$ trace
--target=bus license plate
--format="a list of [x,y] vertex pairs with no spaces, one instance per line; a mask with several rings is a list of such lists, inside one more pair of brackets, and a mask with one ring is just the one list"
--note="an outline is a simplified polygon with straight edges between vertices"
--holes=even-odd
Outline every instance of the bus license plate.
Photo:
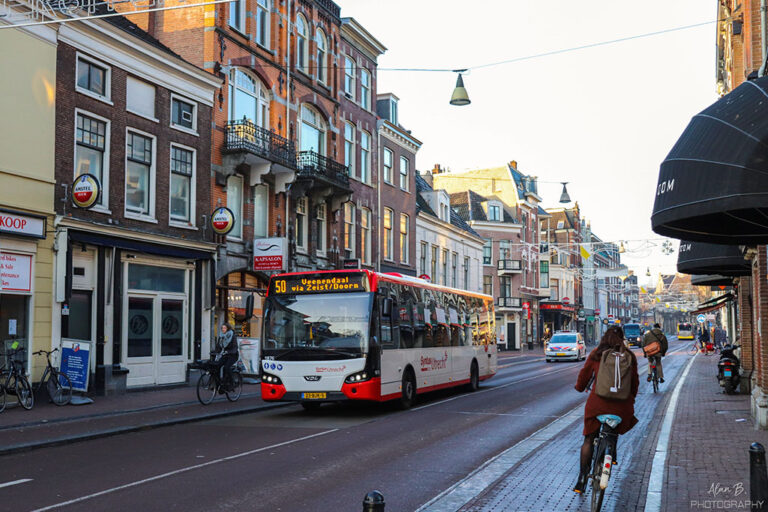
[[560,352],[555,354],[557,355],[555,356],[565,356],[568,354]]
[[725,370],[724,372],[724,376],[728,377],[732,376],[732,374],[731,370]]
[[302,393],[302,398],[305,399],[324,399],[326,398],[326,394],[325,392],[319,393],[321,392],[305,392],[307,393]]

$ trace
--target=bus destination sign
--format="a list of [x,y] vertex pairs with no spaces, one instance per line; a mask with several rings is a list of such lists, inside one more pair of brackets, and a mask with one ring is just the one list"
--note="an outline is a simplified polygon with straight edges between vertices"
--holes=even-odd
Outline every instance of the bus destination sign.
[[273,290],[277,295],[290,294],[302,294],[323,293],[346,292],[367,291],[367,275],[364,273],[335,273],[335,274],[311,276],[287,276],[274,279],[273,284]]

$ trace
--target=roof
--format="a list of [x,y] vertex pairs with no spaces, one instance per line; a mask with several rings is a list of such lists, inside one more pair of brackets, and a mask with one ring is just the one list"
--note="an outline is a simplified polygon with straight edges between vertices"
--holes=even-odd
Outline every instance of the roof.
[[[552,209],[546,211],[551,217],[550,226],[554,226],[554,229],[568,229],[579,230],[580,228],[579,224],[577,221],[574,210],[570,209]],[[560,221],[563,221],[563,228],[557,228]]]
[[523,174],[514,167],[508,164],[507,166],[514,181],[517,189],[519,199],[524,200],[526,199],[526,193],[532,193],[538,195],[536,178]]
[[[417,172],[415,175],[417,192],[416,199],[417,213],[422,212],[430,215],[434,217],[439,218],[438,216],[429,205],[427,201],[421,195],[422,192],[433,192],[434,190]],[[479,238],[483,238],[464,221],[460,214],[453,209],[453,203],[449,194],[450,209],[450,224]]]
[[[449,194],[451,206],[455,209],[461,219],[465,221],[489,221],[483,204],[490,199],[471,190]],[[518,223],[518,221],[508,210],[505,204],[500,201],[502,205],[503,217],[503,222],[508,223]]]
[[538,210],[538,214],[539,218],[544,218],[551,217],[550,213],[548,212],[543,208],[539,205],[537,206]]
[[[119,29],[138,38],[169,55],[186,62],[188,62],[167,46],[122,15],[111,15],[103,18],[105,21]],[[96,3],[94,6],[94,13],[98,15],[103,14],[114,14],[114,11],[108,10],[107,3]]]

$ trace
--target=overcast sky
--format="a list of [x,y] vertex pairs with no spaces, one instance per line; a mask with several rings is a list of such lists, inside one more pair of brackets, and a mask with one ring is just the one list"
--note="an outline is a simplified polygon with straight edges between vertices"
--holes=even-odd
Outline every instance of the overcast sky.
[[[540,177],[540,190],[545,207],[557,206],[562,186],[556,182],[567,181],[570,194],[602,240],[638,240],[659,238],[649,229],[659,165],[691,118],[715,100],[715,22],[701,27],[473,71],[464,78],[472,104],[457,108],[448,104],[455,82],[454,74],[379,71],[378,92],[394,92],[400,99],[400,122],[424,143],[417,157],[417,169],[425,170],[437,163],[455,170],[498,166],[515,159],[521,171]],[[334,0],[342,7],[342,17],[354,17],[389,49],[379,60],[379,67],[436,68],[462,68],[714,20],[717,14],[714,0],[495,0]],[[647,266],[653,274],[674,272],[677,254],[663,257],[660,246],[648,249],[648,242],[627,242],[624,260],[645,279]]]

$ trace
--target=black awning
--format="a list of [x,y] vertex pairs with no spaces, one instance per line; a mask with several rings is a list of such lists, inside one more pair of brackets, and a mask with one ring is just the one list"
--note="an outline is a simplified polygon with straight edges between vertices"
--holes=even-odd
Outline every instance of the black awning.
[[678,254],[677,269],[680,273],[697,275],[708,274],[718,274],[728,276],[745,276],[751,274],[751,267],[749,262],[745,260],[738,246],[730,245],[724,245],[696,242],[681,241]]
[[652,217],[652,228],[656,233],[684,240],[739,245],[768,244],[768,76],[744,83],[693,118],[661,165]]
[[69,229],[69,237],[71,241],[117,248],[155,255],[182,258],[192,260],[203,260],[213,258],[213,252],[208,252],[171,245],[165,245],[113,236],[81,231]]
[[691,284],[695,286],[732,286],[734,278],[729,276],[715,275],[695,275],[691,277]]
[[699,304],[697,310],[693,311],[692,314],[696,314],[703,313],[715,310],[720,308],[724,306],[729,301],[733,300],[734,295],[730,293],[725,294],[720,296],[709,300],[703,303]]

